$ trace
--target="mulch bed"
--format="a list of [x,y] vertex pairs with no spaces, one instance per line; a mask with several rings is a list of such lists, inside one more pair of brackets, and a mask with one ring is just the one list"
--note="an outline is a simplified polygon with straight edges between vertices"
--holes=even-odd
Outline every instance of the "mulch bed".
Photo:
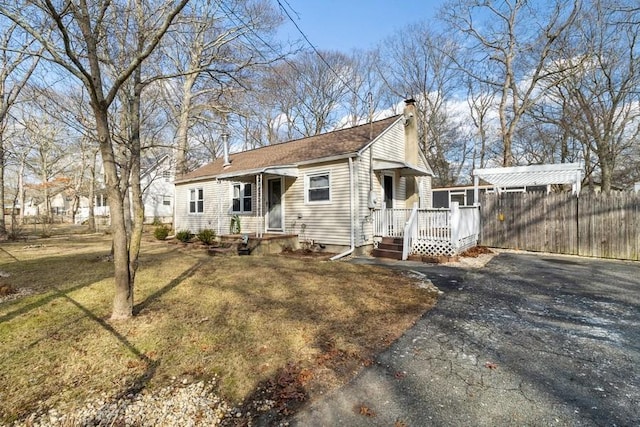
[[471,248],[460,254],[460,256],[465,257],[471,257],[475,258],[483,254],[492,254],[493,252],[492,250],[487,247],[483,246],[477,246],[472,248]]

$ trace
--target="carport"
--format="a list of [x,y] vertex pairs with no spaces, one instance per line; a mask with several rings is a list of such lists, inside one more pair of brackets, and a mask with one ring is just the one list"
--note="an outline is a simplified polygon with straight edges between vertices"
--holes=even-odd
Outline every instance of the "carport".
[[513,188],[524,188],[532,186],[547,186],[547,192],[550,192],[551,185],[561,185],[568,184],[572,185],[572,190],[573,194],[579,194],[581,187],[583,165],[580,163],[564,163],[560,164],[549,164],[494,168],[474,169],[473,173],[474,181],[474,199],[476,203],[479,199],[479,184],[481,179],[486,182],[494,186],[496,192],[506,191]]

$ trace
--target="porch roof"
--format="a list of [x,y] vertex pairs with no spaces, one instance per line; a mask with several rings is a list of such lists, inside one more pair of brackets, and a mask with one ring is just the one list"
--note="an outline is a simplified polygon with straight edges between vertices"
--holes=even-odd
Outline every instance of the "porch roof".
[[216,178],[221,180],[232,179],[236,179],[246,177],[253,177],[260,174],[267,174],[279,176],[291,177],[298,178],[298,167],[291,165],[289,166],[280,166],[268,167],[252,170],[225,173],[216,176]]
[[434,174],[432,172],[424,168],[415,165],[411,165],[407,163],[399,161],[384,160],[378,159],[373,159],[373,171],[388,170],[399,170],[401,176],[429,176]]
[[560,184],[572,184],[574,192],[579,193],[582,176],[583,165],[579,163],[565,163],[563,164],[548,164],[497,168],[475,169],[473,173],[476,186],[480,178],[496,187],[502,188]]

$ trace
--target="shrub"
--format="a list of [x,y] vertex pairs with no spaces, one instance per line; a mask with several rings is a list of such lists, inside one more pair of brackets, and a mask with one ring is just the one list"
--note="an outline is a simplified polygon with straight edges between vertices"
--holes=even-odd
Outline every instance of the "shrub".
[[211,229],[203,229],[197,234],[197,238],[203,243],[206,245],[211,245],[215,239],[216,235],[215,231]]
[[192,237],[191,231],[187,230],[181,230],[176,233],[176,238],[180,241],[184,243],[186,243],[190,241]]
[[231,217],[230,228],[230,233],[233,234],[240,234],[241,232],[241,226],[240,219],[239,215],[236,214]]
[[14,221],[15,222],[12,222],[10,227],[7,231],[7,239],[12,241],[16,241],[24,237],[24,233],[22,227],[19,225]]
[[158,240],[164,240],[168,237],[170,230],[168,227],[163,225],[156,228],[155,227],[154,233],[154,237]]

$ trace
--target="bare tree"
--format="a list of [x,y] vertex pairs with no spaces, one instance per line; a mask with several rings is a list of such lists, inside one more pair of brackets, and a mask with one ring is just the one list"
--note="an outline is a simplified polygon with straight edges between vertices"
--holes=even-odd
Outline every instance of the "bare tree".
[[200,130],[213,131],[213,135],[221,135],[230,120],[229,114],[243,114],[246,109],[234,102],[240,92],[246,90],[252,78],[251,70],[273,60],[274,55],[264,49],[258,51],[261,42],[269,38],[281,21],[280,16],[269,2],[261,1],[234,0],[226,2],[197,2],[187,6],[176,23],[176,30],[169,34],[159,52],[160,68],[155,75],[170,79],[160,82],[158,86],[165,94],[169,120],[175,125],[175,164],[177,175],[189,172],[189,140],[201,138]]
[[467,88],[467,102],[469,109],[469,113],[475,132],[473,132],[471,137],[474,142],[473,155],[473,168],[486,168],[489,159],[493,157],[491,130],[494,126],[491,126],[492,119],[491,114],[494,108],[495,100],[495,92],[491,86],[483,84],[472,78],[466,78]]
[[21,28],[12,21],[0,17],[0,65],[0,202],[2,209],[0,216],[0,236],[4,236],[6,231],[4,211],[5,192],[5,171],[6,159],[5,134],[7,130],[9,112],[17,101],[20,94],[25,85],[30,78],[38,63],[39,57],[29,55],[28,50],[33,45],[33,41],[30,37],[26,37]]
[[640,143],[640,34],[640,11],[632,9],[628,12],[623,2],[593,0],[588,2],[575,26],[575,37],[563,39],[566,53],[565,61],[571,65],[572,72],[562,74],[562,78],[548,95],[547,102],[550,106],[546,118],[554,120],[561,130],[582,145],[587,163],[595,156],[603,191],[610,191],[614,177],[618,174],[619,184],[632,184],[625,175],[639,167],[640,161],[630,162]]
[[524,114],[530,110],[558,74],[557,67],[548,67],[557,52],[559,39],[573,24],[580,8],[580,1],[549,0],[543,3],[518,0],[490,1],[478,0],[454,0],[442,8],[442,16],[464,39],[464,47],[469,55],[459,62],[460,69],[474,79],[493,87],[498,95],[498,114],[503,145],[503,166],[509,166],[514,163],[513,142],[520,121]]
[[410,97],[416,99],[420,144],[436,176],[435,181],[436,185],[447,185],[456,182],[471,150],[467,145],[467,138],[462,136],[459,131],[460,127],[456,116],[449,111],[458,85],[453,59],[458,47],[450,38],[437,34],[423,24],[416,24],[399,32],[381,46],[378,64],[379,74],[396,100]]
[[347,55],[337,52],[303,52],[297,56],[271,69],[270,76],[266,82],[265,87],[269,89],[273,100],[277,100],[277,110],[281,114],[280,119],[285,130],[287,139],[315,135],[334,128],[338,123],[339,119],[345,116],[348,112],[345,106],[347,102],[347,95],[353,90],[346,81],[352,73],[352,61]]
[[[43,56],[82,82],[89,95],[91,109],[95,120],[97,139],[103,163],[113,235],[115,278],[115,295],[111,319],[126,319],[133,315],[133,281],[132,270],[136,265],[139,245],[130,243],[125,224],[124,199],[120,186],[121,176],[118,166],[109,118],[109,109],[124,84],[154,50],[176,17],[189,1],[183,0],[156,2],[137,0],[130,2],[102,0],[89,3],[84,0],[70,1],[60,4],[47,0],[37,0],[26,3],[4,1],[0,3],[0,13],[28,32],[44,49]],[[110,75],[102,59],[116,57],[116,53],[110,52],[111,42],[118,32],[129,30],[137,37],[132,41],[136,49],[116,52],[127,59],[122,61],[123,66],[117,75]],[[145,18],[145,28],[135,27],[136,22],[119,18],[130,16],[126,12],[131,6],[141,10]],[[42,24],[54,26],[51,35]],[[137,153],[133,150],[129,154],[134,157]]]
[[70,137],[66,131],[67,129],[58,122],[49,117],[45,111],[49,109],[43,99],[34,99],[32,103],[33,107],[25,111],[26,114],[22,122],[24,129],[24,145],[26,149],[24,160],[24,165],[39,181],[37,188],[40,190],[42,203],[44,208],[41,215],[45,223],[52,223],[51,197],[55,195],[53,191],[61,191],[67,188],[68,178],[72,163],[72,150],[68,150]]

